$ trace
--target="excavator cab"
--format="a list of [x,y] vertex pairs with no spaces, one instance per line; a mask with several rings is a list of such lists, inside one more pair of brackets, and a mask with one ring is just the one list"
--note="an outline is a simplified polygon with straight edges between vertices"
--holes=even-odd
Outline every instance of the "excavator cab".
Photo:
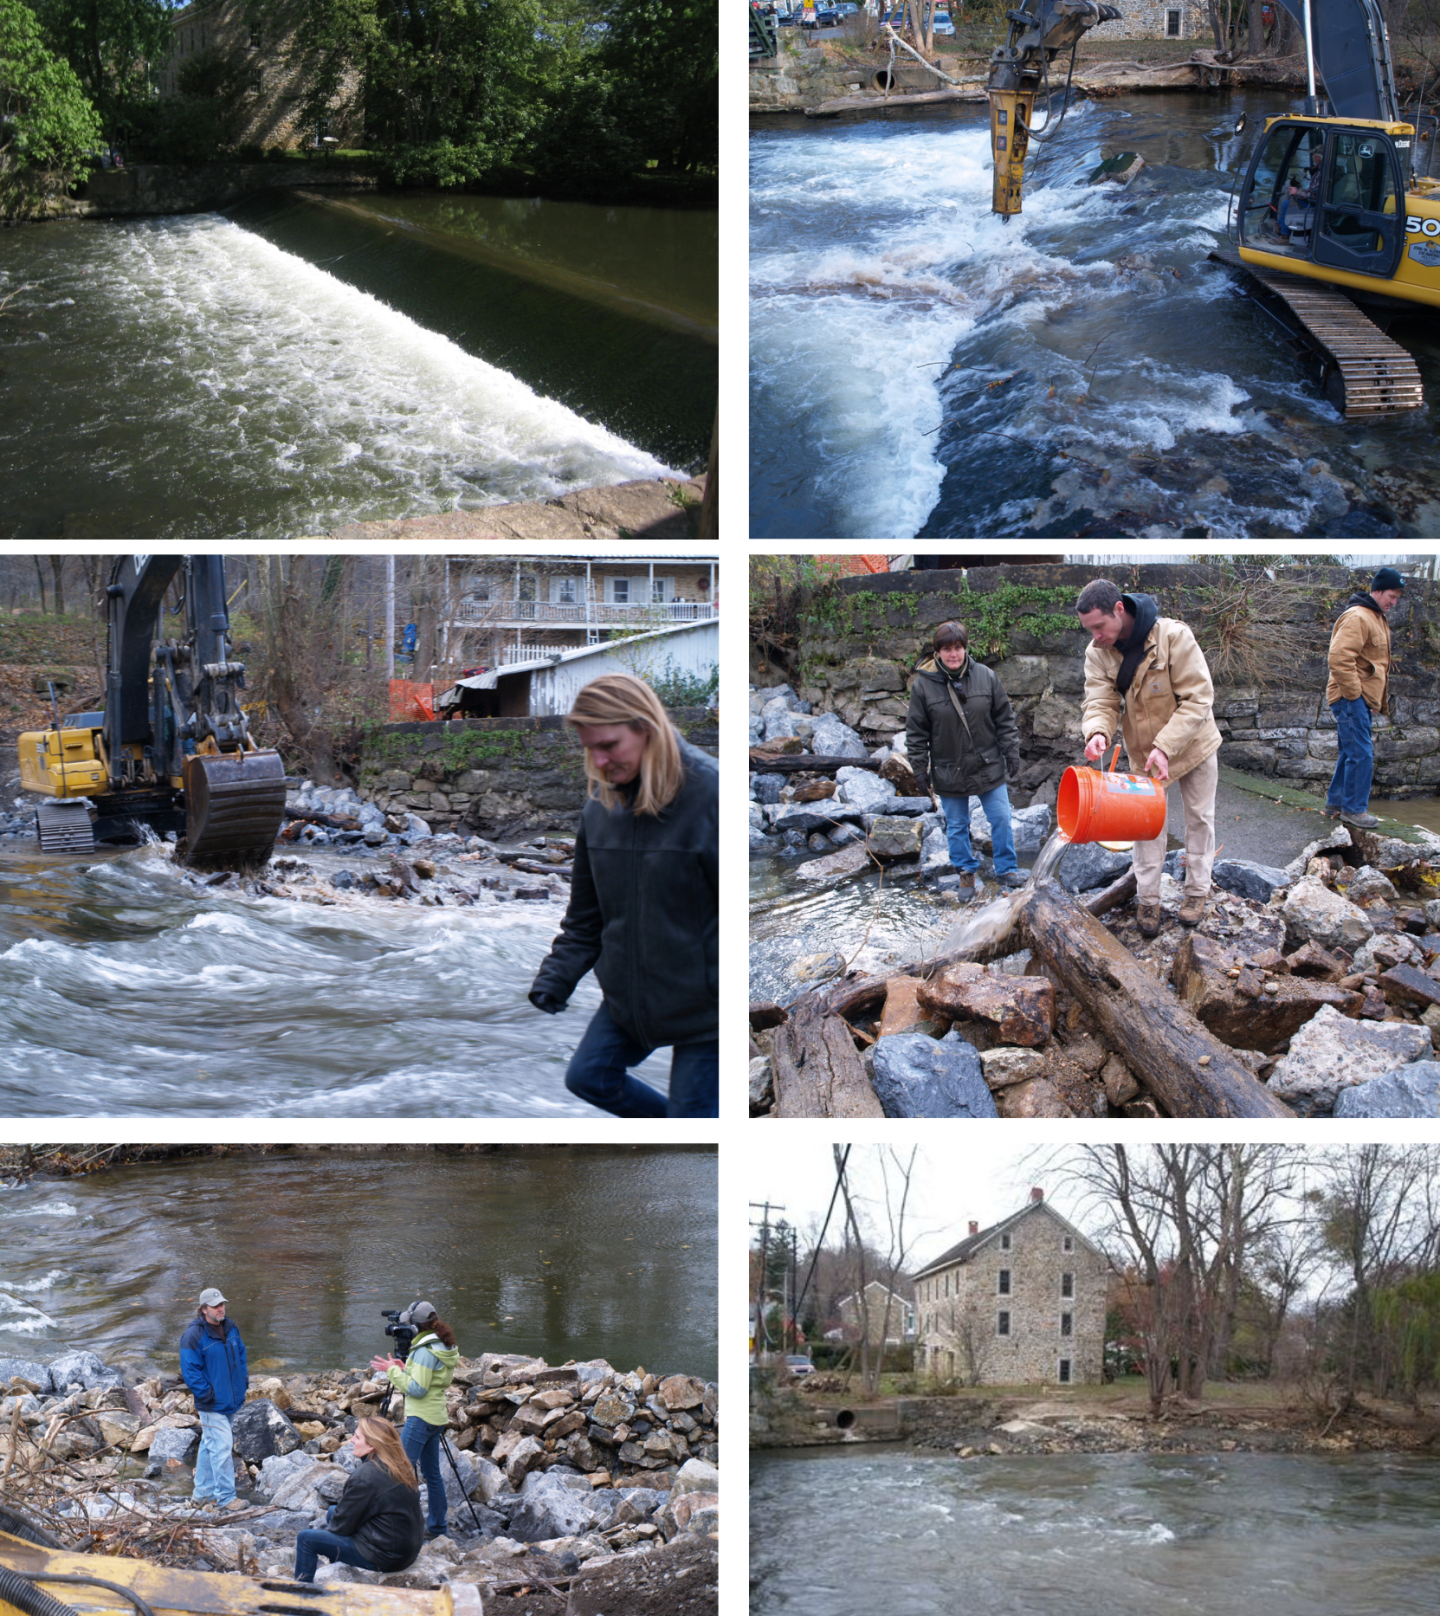
[[1412,135],[1408,126],[1371,123],[1341,124],[1334,120],[1292,118],[1273,121],[1258,144],[1240,191],[1238,210],[1239,242],[1244,258],[1256,253],[1275,256],[1275,267],[1301,272],[1304,263],[1387,281],[1395,276],[1405,246],[1404,175]]

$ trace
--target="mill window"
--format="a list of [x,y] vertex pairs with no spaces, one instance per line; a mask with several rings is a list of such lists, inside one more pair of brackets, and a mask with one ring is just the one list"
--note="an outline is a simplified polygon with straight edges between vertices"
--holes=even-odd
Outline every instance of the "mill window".
[[1074,1272],[1063,1272],[1061,1278],[1061,1298],[1073,1298],[1075,1293],[1074,1286]]
[[997,1336],[1008,1337],[1011,1332],[1010,1327],[1011,1313],[1007,1310],[1000,1310],[997,1315]]
[[1000,1269],[998,1273],[998,1295],[1007,1296],[1011,1294],[1011,1269]]
[[1070,1337],[1073,1333],[1073,1314],[1069,1312],[1063,1312],[1060,1316],[1060,1333],[1062,1337]]
[[1061,1358],[1058,1362],[1058,1370],[1057,1377],[1060,1384],[1070,1384],[1072,1377],[1072,1360],[1068,1358]]
[[1177,9],[1168,9],[1166,13],[1166,38],[1181,38],[1181,11]]

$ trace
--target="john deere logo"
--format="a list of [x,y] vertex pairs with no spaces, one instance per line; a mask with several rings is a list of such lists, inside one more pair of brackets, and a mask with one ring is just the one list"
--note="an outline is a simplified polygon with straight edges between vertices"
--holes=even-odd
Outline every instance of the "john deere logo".
[[1421,243],[1412,243],[1408,249],[1410,258],[1426,267],[1435,267],[1440,266],[1440,247]]

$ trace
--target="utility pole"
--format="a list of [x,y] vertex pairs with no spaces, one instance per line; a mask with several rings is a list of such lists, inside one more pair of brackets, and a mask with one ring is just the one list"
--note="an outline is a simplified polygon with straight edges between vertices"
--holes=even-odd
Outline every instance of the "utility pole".
[[764,1356],[769,1346],[768,1328],[766,1318],[765,1298],[768,1267],[768,1250],[770,1235],[770,1213],[783,1212],[786,1208],[773,1205],[767,1201],[762,1203],[750,1203],[751,1207],[761,1210],[762,1215],[760,1221],[751,1220],[751,1228],[759,1227],[761,1231],[761,1251],[756,1301],[756,1356],[758,1361]]
[[385,607],[386,641],[386,660],[387,678],[393,681],[395,672],[394,655],[395,623],[395,557],[391,555],[386,557],[386,584]]

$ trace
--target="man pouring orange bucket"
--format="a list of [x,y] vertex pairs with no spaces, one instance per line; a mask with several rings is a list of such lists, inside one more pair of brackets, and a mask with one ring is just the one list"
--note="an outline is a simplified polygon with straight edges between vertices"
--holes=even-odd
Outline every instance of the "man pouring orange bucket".
[[1099,762],[1119,727],[1131,765],[1143,758],[1142,773],[1115,774],[1116,747],[1107,771],[1067,769],[1057,799],[1057,823],[1071,841],[1133,841],[1139,929],[1145,937],[1156,937],[1161,927],[1160,887],[1166,846],[1167,784],[1176,783],[1183,801],[1186,828],[1185,893],[1177,919],[1192,928],[1203,918],[1215,852],[1215,804],[1221,736],[1213,715],[1213,687],[1207,663],[1191,630],[1184,623],[1160,616],[1155,598],[1142,593],[1124,594],[1107,578],[1088,583],[1077,600],[1076,611],[1092,642],[1086,651],[1082,728],[1087,762]]

